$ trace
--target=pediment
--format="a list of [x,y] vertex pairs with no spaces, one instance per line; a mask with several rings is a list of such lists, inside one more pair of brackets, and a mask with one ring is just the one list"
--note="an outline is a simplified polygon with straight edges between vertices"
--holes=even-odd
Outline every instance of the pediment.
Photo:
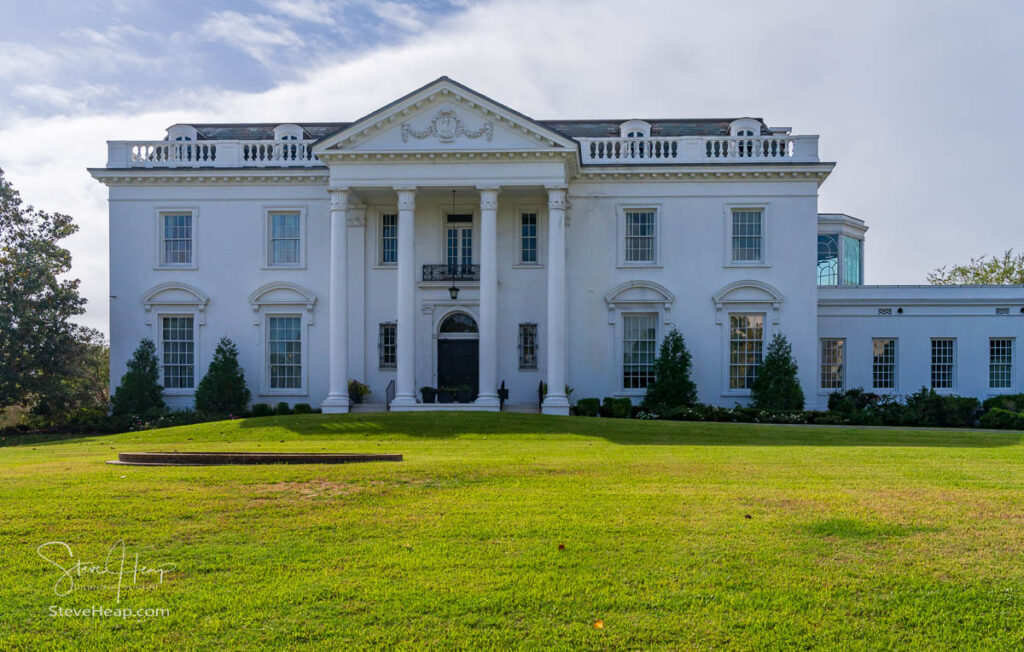
[[381,152],[408,151],[478,151],[537,150],[575,148],[575,142],[492,100],[446,78],[441,78],[356,122],[317,143],[313,150],[318,156],[343,151]]

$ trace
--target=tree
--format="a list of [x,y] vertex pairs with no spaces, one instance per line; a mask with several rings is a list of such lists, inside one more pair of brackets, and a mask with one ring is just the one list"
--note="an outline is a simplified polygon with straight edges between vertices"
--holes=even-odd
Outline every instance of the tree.
[[984,255],[978,258],[972,258],[968,265],[955,265],[951,268],[941,267],[928,274],[927,280],[930,284],[939,285],[1011,285],[1024,284],[1024,253],[1013,255],[1013,249],[1009,249],[1000,257],[996,256],[988,257]]
[[4,177],[0,169],[0,407],[30,404],[51,386],[54,379],[73,373],[77,341],[84,337],[81,327],[71,323],[70,318],[83,313],[85,301],[78,293],[79,281],[59,278],[70,271],[71,255],[59,242],[77,231],[71,217],[57,213],[47,213],[23,204],[20,195]]
[[209,368],[197,387],[195,399],[196,410],[203,412],[219,412],[237,414],[246,410],[250,399],[250,392],[246,385],[244,373],[239,364],[237,347],[229,338],[223,337],[219,341]]
[[165,409],[159,377],[159,364],[156,354],[156,347],[152,340],[145,338],[140,343],[127,364],[127,371],[124,375],[111,400],[112,412],[116,415],[144,415],[151,412]]
[[674,326],[662,342],[654,367],[655,380],[649,382],[642,407],[663,413],[677,407],[694,405],[697,398],[695,383],[690,379],[691,363],[691,355],[686,348],[683,336]]
[[35,416],[42,417],[51,424],[64,424],[75,419],[106,416],[109,405],[109,348],[102,334],[94,329],[80,328],[78,337],[72,345],[69,358],[72,366],[67,375],[47,375],[48,382],[33,402],[31,413]]
[[804,406],[804,395],[798,379],[798,366],[792,354],[791,346],[784,334],[776,333],[769,344],[766,354],[758,370],[758,374],[752,386],[752,406],[759,409],[774,410],[802,410]]

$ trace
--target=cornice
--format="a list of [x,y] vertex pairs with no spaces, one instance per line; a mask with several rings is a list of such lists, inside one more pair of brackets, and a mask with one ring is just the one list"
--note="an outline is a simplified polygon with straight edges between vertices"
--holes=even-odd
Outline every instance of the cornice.
[[580,181],[601,181],[616,180],[677,181],[681,180],[696,181],[744,181],[757,180],[772,181],[815,180],[820,185],[828,176],[835,165],[831,163],[801,165],[799,168],[788,166],[781,167],[761,166],[754,168],[741,165],[728,165],[714,164],[682,166],[661,169],[649,166],[625,167],[610,168],[606,167],[585,166],[581,167],[575,180]]
[[89,168],[89,173],[96,179],[107,186],[118,185],[189,185],[240,184],[252,185],[295,184],[313,184],[326,186],[329,180],[329,173],[327,168],[294,170],[277,169],[273,170],[257,169],[208,170],[186,169],[121,169]]
[[495,161],[556,160],[574,160],[577,152],[563,149],[539,149],[535,150],[376,150],[372,151],[358,150],[339,150],[325,151],[319,155],[320,160],[327,164],[338,163],[345,164],[384,161],[391,163],[418,163],[426,161],[451,161],[470,162]]

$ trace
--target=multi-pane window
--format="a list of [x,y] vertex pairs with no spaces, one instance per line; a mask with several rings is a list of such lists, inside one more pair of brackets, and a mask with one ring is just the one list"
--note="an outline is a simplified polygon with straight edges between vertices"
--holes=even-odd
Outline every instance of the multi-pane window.
[[397,214],[381,214],[381,253],[380,258],[381,264],[388,265],[397,264],[398,240],[398,218]]
[[269,316],[268,321],[269,368],[269,388],[275,390],[286,389],[300,389],[302,385],[302,351],[301,318],[297,316]]
[[393,369],[397,367],[397,327],[395,322],[379,323],[378,349],[379,355],[379,368],[384,369]]
[[1010,338],[990,338],[989,365],[989,388],[994,389],[1012,389],[1013,348],[1014,340]]
[[644,389],[654,378],[654,363],[656,355],[656,315],[652,314],[623,315],[623,341],[624,347],[623,370],[623,388],[628,389]]
[[931,343],[931,388],[936,389],[953,389],[955,376],[955,338],[932,338]]
[[625,261],[629,263],[655,263],[656,213],[652,210],[630,210],[625,212]]
[[843,236],[843,285],[861,285],[863,281],[862,276],[862,241],[848,236]]
[[892,338],[874,338],[872,341],[873,347],[872,370],[872,384],[875,389],[882,389],[891,390],[896,388],[897,340]]
[[270,213],[269,265],[297,265],[301,262],[300,255],[300,215],[296,212]]
[[730,390],[744,390],[752,387],[762,361],[764,333],[764,314],[730,314],[729,386]]
[[830,390],[839,390],[843,389],[844,371],[844,357],[845,341],[841,339],[821,339],[820,378],[820,388]]
[[533,323],[523,323],[519,325],[518,343],[519,357],[519,369],[537,369],[537,324]]
[[472,215],[466,214],[450,214],[447,218],[446,251],[446,263],[451,267],[472,264]]
[[191,265],[193,258],[193,222],[191,214],[163,214],[162,219],[162,244],[161,265]]
[[761,262],[763,257],[763,214],[761,210],[732,210],[732,262],[740,263]]
[[533,264],[538,262],[537,241],[537,213],[521,213],[520,254],[520,262],[524,264]]
[[817,266],[817,285],[822,286],[834,286],[839,284],[839,261],[838,236],[829,234],[818,234]]
[[168,316],[161,319],[161,338],[163,386],[168,389],[189,389],[194,387],[194,344],[194,318],[190,316]]

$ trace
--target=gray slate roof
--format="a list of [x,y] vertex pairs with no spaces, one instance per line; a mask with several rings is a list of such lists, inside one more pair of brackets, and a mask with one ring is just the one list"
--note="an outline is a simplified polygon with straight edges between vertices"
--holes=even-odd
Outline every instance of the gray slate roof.
[[[645,120],[652,125],[651,135],[668,137],[681,136],[729,136],[729,125],[736,118],[726,119],[655,119]],[[279,123],[199,124],[193,124],[202,140],[273,140],[273,129],[281,124],[296,124],[283,122]],[[616,120],[536,120],[538,124],[571,138],[620,136],[620,126],[626,119]],[[324,122],[320,123],[297,123],[304,129],[306,138],[318,140],[347,127],[352,122]],[[761,120],[763,131],[767,133],[767,127]]]

